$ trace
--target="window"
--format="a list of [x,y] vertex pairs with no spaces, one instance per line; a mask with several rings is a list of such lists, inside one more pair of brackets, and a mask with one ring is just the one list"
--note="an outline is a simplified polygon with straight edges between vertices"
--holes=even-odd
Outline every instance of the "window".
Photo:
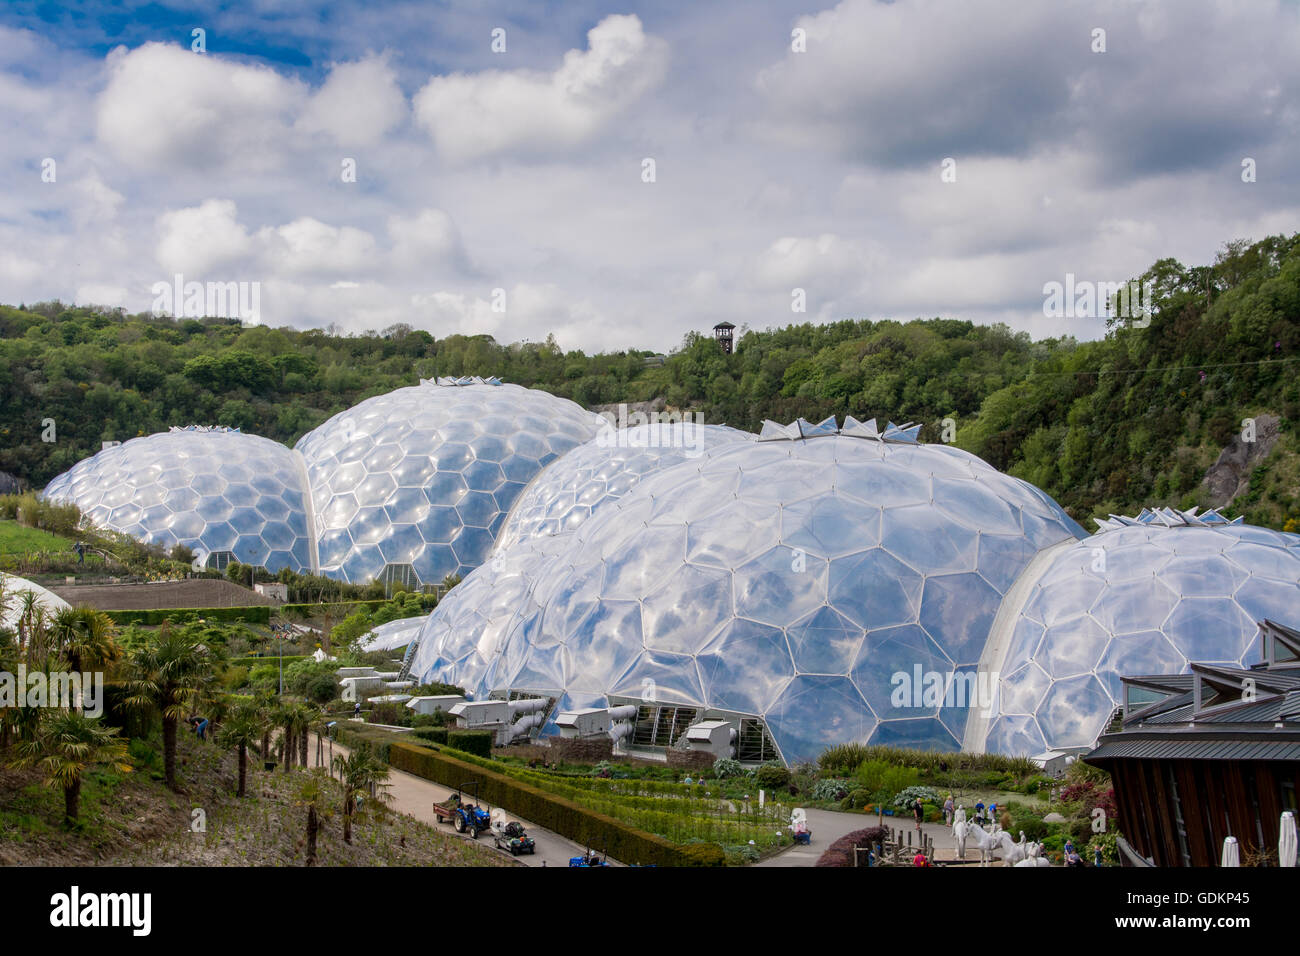
[[228,566],[235,561],[235,555],[230,551],[217,551],[209,554],[206,565],[207,568],[211,570],[225,571]]
[[632,742],[633,746],[669,747],[681,736],[695,719],[698,708],[642,704],[638,711]]
[[386,594],[390,595],[399,586],[405,589],[414,589],[418,587],[420,582],[411,564],[388,564],[381,570],[380,579],[384,583]]
[[1132,684],[1125,684],[1125,714],[1131,714],[1149,705],[1162,700],[1169,696],[1168,693]]
[[741,720],[740,729],[737,741],[737,759],[744,762],[765,762],[771,760],[779,760],[780,756],[763,721],[759,719],[747,718]]

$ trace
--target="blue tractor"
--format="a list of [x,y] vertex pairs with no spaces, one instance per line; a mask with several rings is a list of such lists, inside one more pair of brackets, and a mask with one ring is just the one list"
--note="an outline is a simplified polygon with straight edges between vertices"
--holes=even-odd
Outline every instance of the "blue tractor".
[[[479,833],[487,831],[491,825],[490,813],[479,806],[477,800],[477,782],[473,781],[462,785],[454,795],[445,804],[433,806],[434,815],[440,824],[449,819],[457,832],[467,834],[472,838],[476,839]],[[461,794],[472,785],[475,792],[475,803],[467,803]]]

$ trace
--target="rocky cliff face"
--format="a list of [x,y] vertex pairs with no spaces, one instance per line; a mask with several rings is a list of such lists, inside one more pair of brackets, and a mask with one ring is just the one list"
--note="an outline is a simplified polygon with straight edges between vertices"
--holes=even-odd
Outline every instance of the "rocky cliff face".
[[1279,436],[1279,419],[1276,415],[1262,414],[1256,417],[1254,442],[1245,441],[1240,433],[1235,436],[1208,471],[1201,484],[1209,493],[1209,506],[1217,508],[1225,506],[1247,490],[1251,473],[1273,449]]
[[14,476],[6,472],[0,471],[0,494],[17,494],[22,490],[19,480]]

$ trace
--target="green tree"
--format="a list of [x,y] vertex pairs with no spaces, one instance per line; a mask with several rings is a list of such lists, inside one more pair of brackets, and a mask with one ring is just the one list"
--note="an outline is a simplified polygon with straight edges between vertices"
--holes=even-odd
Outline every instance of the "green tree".
[[121,650],[115,639],[115,627],[108,615],[89,607],[65,608],[55,615],[51,628],[55,646],[71,671],[80,672],[85,669],[104,668],[116,663],[121,657]]
[[214,680],[212,663],[207,648],[190,635],[165,623],[152,642],[140,650],[128,663],[128,694],[125,702],[130,707],[156,710],[162,718],[165,780],[169,788],[177,790],[176,764],[177,726],[195,704],[207,694]]
[[16,766],[36,767],[44,776],[46,786],[62,788],[65,805],[65,825],[72,828],[78,820],[82,784],[86,772],[96,764],[109,764],[122,773],[131,771],[126,742],[118,737],[116,728],[109,728],[77,711],[59,709],[48,714],[40,720],[34,739],[18,744]]
[[265,721],[263,714],[255,705],[246,704],[238,708],[222,725],[216,736],[217,741],[224,746],[237,748],[238,757],[238,783],[237,796],[241,798],[246,795],[247,750],[256,744],[264,731]]
[[354,748],[349,755],[337,754],[333,760],[333,769],[340,774],[344,793],[343,813],[344,817],[344,842],[351,844],[353,815],[356,809],[358,795],[369,794],[382,803],[388,800],[387,783],[390,773],[389,767],[375,754],[369,744],[363,743]]
[[295,805],[306,810],[306,866],[312,866],[316,861],[318,835],[323,822],[330,814],[327,791],[323,771],[318,770],[303,776],[298,786],[294,801]]

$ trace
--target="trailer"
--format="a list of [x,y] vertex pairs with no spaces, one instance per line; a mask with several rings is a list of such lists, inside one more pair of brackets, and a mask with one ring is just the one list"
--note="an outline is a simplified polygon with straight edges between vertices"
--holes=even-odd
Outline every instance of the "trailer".
[[[435,818],[439,824],[450,821],[458,833],[466,833],[473,839],[491,827],[490,813],[479,806],[477,800],[477,781],[472,781],[461,785],[455,793],[444,804],[434,804],[432,808]],[[473,803],[467,803],[462,794],[472,786],[475,797]]]

